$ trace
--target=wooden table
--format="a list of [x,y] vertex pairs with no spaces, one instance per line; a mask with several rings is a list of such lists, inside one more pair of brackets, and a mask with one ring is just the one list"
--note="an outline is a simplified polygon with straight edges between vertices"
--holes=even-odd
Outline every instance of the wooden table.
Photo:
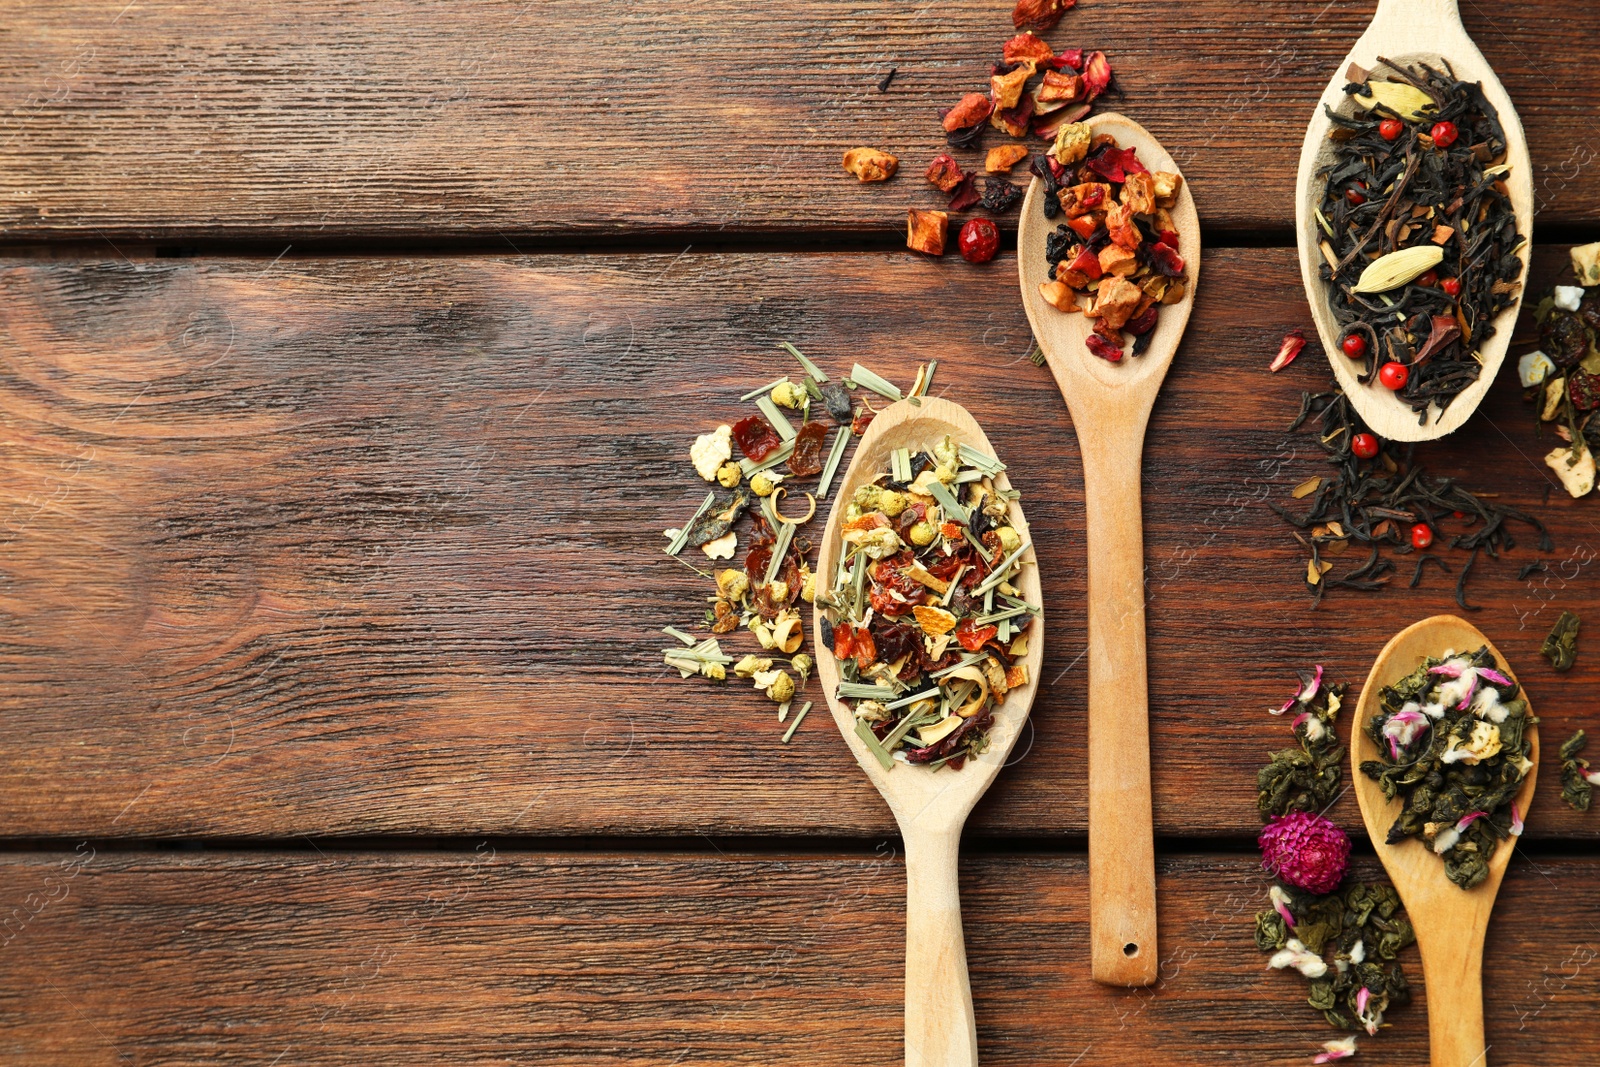
[[[1082,483],[1073,429],[1047,372],[1033,366],[1010,253],[986,267],[917,258],[899,246],[905,207],[938,204],[919,172],[941,145],[934,108],[979,85],[1010,24],[1002,1],[625,4],[69,3],[4,2],[0,54],[0,411],[5,549],[0,568],[0,791],[7,848],[0,866],[0,1059],[14,1064],[346,1063],[885,1064],[899,1061],[903,870],[891,821],[824,714],[787,744],[760,694],[683,682],[660,665],[661,625],[693,623],[707,587],[658,547],[704,491],[686,476],[691,436],[742,410],[737,395],[789,369],[780,339],[837,369],[858,358],[898,382],[937,357],[939,389],[972,409],[1012,466],[1036,533],[1052,621],[1033,737],[969,824],[963,885],[982,1054],[987,1064],[1302,1063],[1331,1032],[1300,999],[1299,979],[1265,970],[1250,931],[1267,886],[1254,849],[1254,770],[1288,735],[1266,712],[1312,662],[1355,684],[1389,633],[1454,605],[1451,579],[1307,604],[1301,554],[1266,503],[1319,469],[1315,442],[1283,432],[1301,393],[1328,378],[1317,344],[1278,377],[1264,371],[1286,329],[1310,326],[1292,250],[1292,172],[1308,110],[1374,5],[1268,0],[1243,5],[1086,0],[1048,38],[1109,53],[1125,110],[1162,139],[1189,174],[1206,229],[1205,285],[1150,431],[1146,465],[1150,670],[1164,980],[1154,990],[1110,991],[1089,981],[1086,936]],[[1489,1035],[1496,1064],[1586,1064],[1600,1054],[1600,820],[1563,807],[1550,761],[1488,943]],[[1557,539],[1548,573],[1517,581],[1533,540],[1477,568],[1473,617],[1522,671],[1552,744],[1595,719],[1600,651],[1558,676],[1536,654],[1560,608],[1594,619],[1600,504],[1552,493],[1530,414],[1509,371],[1467,428],[1424,453],[1432,467],[1543,514]],[[1600,9],[1588,4],[1464,2],[1465,21],[1520,106],[1537,166],[1536,289],[1564,275],[1567,245],[1600,237]],[[1425,1063],[1425,995],[1365,1048],[1374,1063]],[[857,143],[896,151],[903,173],[889,185],[860,187],[837,163]],[[1361,824],[1348,795],[1331,813],[1354,834]]]

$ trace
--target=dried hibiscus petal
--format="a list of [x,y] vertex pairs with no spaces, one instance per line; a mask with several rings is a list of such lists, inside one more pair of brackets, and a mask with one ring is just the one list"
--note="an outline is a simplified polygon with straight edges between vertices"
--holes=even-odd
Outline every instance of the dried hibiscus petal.
[[1088,55],[1083,67],[1083,73],[1087,98],[1091,102],[1104,92],[1109,85],[1112,75],[1111,65],[1103,52],[1096,51]]
[[1146,250],[1151,267],[1156,273],[1169,278],[1178,278],[1182,276],[1186,265],[1184,260],[1174,249],[1162,242],[1147,246]]
[[963,171],[955,159],[947,153],[941,153],[934,158],[926,172],[927,180],[937,188],[947,193],[953,191],[963,178]]
[[1141,336],[1149,332],[1156,325],[1159,309],[1157,305],[1153,304],[1130,319],[1123,328],[1136,336]]
[[1058,22],[1065,11],[1074,6],[1076,0],[1018,0],[1013,11],[1013,24],[1016,29],[1030,28],[1037,30],[1048,30]]
[[798,430],[794,439],[794,449],[788,461],[788,467],[792,474],[799,477],[807,477],[820,473],[824,465],[823,446],[827,430],[826,425],[819,421],[807,421]]
[[1110,362],[1120,362],[1124,354],[1121,346],[1106,339],[1098,333],[1091,333],[1086,339],[1086,346],[1091,353]]
[[965,211],[979,202],[980,196],[976,186],[974,173],[966,173],[952,194],[949,205],[949,210],[958,212]]
[[1054,65],[1057,70],[1067,68],[1077,71],[1082,71],[1084,64],[1084,50],[1080,48],[1071,48],[1060,51],[1055,58]]
[[1600,407],[1600,375],[1590,374],[1579,369],[1574,369],[1569,373],[1567,388],[1568,395],[1575,409],[1579,412],[1588,412]]
[[1089,169],[1113,182],[1125,182],[1128,174],[1148,174],[1148,170],[1136,158],[1136,147],[1121,149],[1113,144],[1090,156],[1085,162],[1085,166]]
[[999,214],[1008,211],[1020,201],[1023,195],[1022,187],[1003,179],[985,179],[982,197],[983,206],[992,213]]
[[764,460],[771,452],[782,444],[782,439],[778,434],[761,416],[748,416],[733,425],[733,439],[746,457],[756,462]]
[[1269,371],[1276,372],[1291,364],[1307,343],[1303,331],[1297,328],[1285,335],[1279,350],[1269,367]]

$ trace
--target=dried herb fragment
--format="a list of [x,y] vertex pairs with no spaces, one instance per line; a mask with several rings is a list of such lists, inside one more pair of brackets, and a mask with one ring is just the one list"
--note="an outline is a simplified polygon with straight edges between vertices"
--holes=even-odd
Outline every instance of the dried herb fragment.
[[1380,710],[1364,727],[1382,757],[1362,762],[1360,771],[1379,783],[1387,797],[1404,801],[1401,811],[1386,837],[1391,845],[1414,835],[1442,859],[1447,877],[1463,889],[1471,889],[1487,876],[1488,864],[1500,842],[1517,832],[1514,799],[1532,765],[1527,727],[1535,722],[1517,686],[1486,646],[1475,652],[1426,659],[1411,675],[1380,691]]
[[1590,774],[1588,761],[1579,755],[1587,743],[1586,732],[1580,729],[1559,748],[1559,755],[1562,760],[1562,799],[1576,811],[1585,812],[1591,807],[1593,784],[1600,784],[1600,773]]
[[1569,610],[1564,610],[1541,645],[1541,653],[1552,665],[1555,670],[1563,672],[1571,669],[1575,662],[1576,644],[1579,627],[1579,617]]
[[1271,905],[1255,916],[1255,942],[1260,951],[1271,955],[1270,968],[1296,970],[1309,980],[1308,1004],[1337,1029],[1377,1034],[1389,1009],[1408,1003],[1409,989],[1398,955],[1415,941],[1415,934],[1393,886],[1353,883],[1332,895],[1318,895],[1289,887],[1273,886],[1269,894]]

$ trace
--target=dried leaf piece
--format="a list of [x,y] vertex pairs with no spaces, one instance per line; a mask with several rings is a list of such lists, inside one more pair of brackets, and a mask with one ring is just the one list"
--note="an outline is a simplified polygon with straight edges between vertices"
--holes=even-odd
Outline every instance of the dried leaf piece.
[[1058,22],[1066,10],[1074,6],[1076,0],[1018,0],[1013,12],[1013,24],[1016,29],[1048,30]]
[[[985,172],[992,174],[1009,172],[1017,163],[1027,158],[1029,150],[1025,145],[1014,144],[999,146],[988,151],[985,161]],[[939,158],[949,159],[948,155]],[[959,165],[955,168],[959,174]]]
[[907,235],[907,247],[932,256],[941,256],[944,252],[948,229],[948,213],[941,211],[927,211],[911,208],[908,212]]
[[[1541,654],[1550,661],[1554,669],[1560,673],[1571,669],[1575,662],[1576,644],[1580,622],[1578,616],[1569,610],[1564,610],[1541,646]],[[1564,751],[1562,757],[1567,758]]]
[[843,154],[843,168],[853,174],[863,183],[885,181],[894,176],[898,167],[898,159],[893,155],[868,147],[857,147]]
[[958,162],[947,153],[942,153],[935,157],[926,172],[927,180],[937,188],[947,193],[953,191],[962,181],[964,174]]

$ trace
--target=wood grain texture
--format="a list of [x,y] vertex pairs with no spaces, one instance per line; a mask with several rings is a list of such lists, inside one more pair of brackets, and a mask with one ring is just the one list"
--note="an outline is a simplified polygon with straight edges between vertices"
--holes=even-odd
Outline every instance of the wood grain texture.
[[[36,1065],[282,1063],[804,1064],[825,1067],[899,1062],[904,865],[887,845],[853,855],[573,854],[286,853],[116,854],[9,854],[0,865],[0,898],[11,911],[0,972],[0,1048],[9,1061]],[[1267,970],[1252,941],[1254,912],[1265,905],[1266,882],[1250,856],[1169,856],[1160,862],[1164,946],[1160,985],[1135,991],[1102,988],[1089,979],[1085,865],[1081,856],[1002,854],[968,860],[961,869],[981,1062],[988,1065],[1301,1064],[1334,1032],[1305,1002],[1301,977]],[[1488,1033],[1495,1064],[1584,1064],[1600,1053],[1591,1018],[1600,1008],[1593,915],[1600,906],[1600,866],[1593,860],[1529,860],[1519,852],[1487,945]],[[1400,1067],[1427,1064],[1426,995],[1390,1013],[1391,1028],[1363,1042],[1363,1058]],[[1403,960],[1417,987],[1422,985],[1414,949]]]
[[[793,366],[775,345],[785,337],[837,372],[857,358],[905,384],[921,359],[941,360],[935,389],[968,407],[1012,466],[1044,570],[1050,626],[1033,727],[968,825],[975,834],[1081,835],[1086,827],[1083,484],[1075,435],[1048,371],[1025,360],[1029,336],[1007,258],[983,269],[893,255],[689,255],[683,257],[123,260],[15,261],[0,272],[0,484],[5,534],[0,576],[0,801],[6,835],[96,835],[892,833],[892,818],[824,717],[810,717],[785,747],[770,702],[751,690],[683,680],[660,665],[661,625],[695,623],[709,584],[660,552],[660,530],[681,523],[705,493],[686,462],[692,436],[747,409],[736,397]],[[1208,255],[1207,283],[1151,421],[1144,464],[1155,825],[1162,834],[1254,834],[1254,771],[1290,734],[1264,710],[1287,696],[1295,668],[1326,662],[1332,678],[1358,684],[1387,638],[1415,619],[1453,609],[1452,580],[1430,571],[1419,589],[1332,595],[1313,612],[1303,592],[1304,558],[1265,503],[1320,469],[1314,441],[1282,435],[1302,390],[1327,380],[1315,342],[1281,375],[1264,371],[1287,327],[1309,327],[1290,250],[1227,250]],[[1556,492],[1542,508],[1558,541],[1547,572],[1518,583],[1517,566],[1539,557],[1528,537],[1501,563],[1479,560],[1470,619],[1510,657],[1554,740],[1591,721],[1600,657],[1585,644],[1572,673],[1553,673],[1536,649],[1562,607],[1593,616],[1600,504]],[[1533,507],[1551,480],[1515,381],[1501,381],[1467,429],[1421,452],[1437,470]],[[1600,823],[1567,810],[1546,773],[1528,834],[1594,837]],[[1564,272],[1564,250],[1540,252],[1536,286]],[[1360,822],[1348,795],[1333,813],[1352,829]]]
[[[0,239],[343,242],[361,238],[482,242],[604,232],[725,234],[825,230],[890,235],[903,228],[905,207],[937,201],[920,174],[943,143],[936,110],[987,84],[990,62],[1012,31],[1005,2],[965,0],[928,7],[883,0],[814,0],[787,7],[712,0],[664,14],[659,5],[631,2],[605,7],[464,0],[430,6],[321,0],[284,9],[236,0],[210,5],[89,0],[42,5],[10,0],[0,6]],[[1297,148],[1320,91],[1372,16],[1374,1],[1334,5],[1271,0],[1242,4],[1102,0],[1079,5],[1048,38],[1058,46],[1087,45],[1109,53],[1120,89],[1106,103],[1144,124],[1173,154],[1193,182],[1208,227],[1289,229]],[[1600,12],[1592,5],[1536,0],[1513,5],[1462,4],[1467,28],[1499,73],[1528,126],[1542,224],[1600,222],[1600,70],[1575,43],[1600,35]],[[843,151],[866,143],[899,155],[902,175],[884,187],[861,187],[839,167]],[[890,67],[899,71],[886,94],[875,87]]]

